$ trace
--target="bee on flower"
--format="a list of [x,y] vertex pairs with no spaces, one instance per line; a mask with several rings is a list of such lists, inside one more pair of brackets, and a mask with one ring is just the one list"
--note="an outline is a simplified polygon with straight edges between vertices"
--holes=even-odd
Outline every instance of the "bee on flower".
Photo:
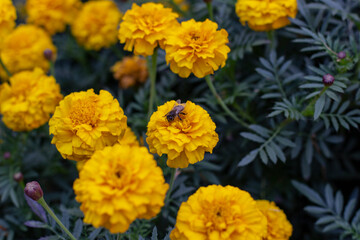
[[146,140],[152,153],[157,153],[158,155],[167,154],[168,158],[167,163],[168,166],[174,168],[186,168],[189,164],[193,164],[204,159],[205,152],[211,152],[219,140],[216,131],[215,133],[216,126],[206,111],[201,107],[189,101],[185,103],[181,103],[174,101],[170,101],[159,107],[157,111],[153,113],[147,127]]

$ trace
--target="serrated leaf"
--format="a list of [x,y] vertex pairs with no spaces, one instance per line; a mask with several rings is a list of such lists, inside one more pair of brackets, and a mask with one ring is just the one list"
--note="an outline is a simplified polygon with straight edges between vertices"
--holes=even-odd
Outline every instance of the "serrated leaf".
[[258,153],[260,153],[260,157],[263,163],[266,164],[268,163],[268,159],[267,155],[263,149]]
[[307,186],[306,185],[301,183],[294,180],[293,179],[292,183],[296,189],[300,192],[311,201],[321,206],[326,206],[323,200],[319,194],[312,189]]
[[343,196],[341,192],[339,191],[337,191],[335,199],[335,210],[338,215],[342,215],[341,214],[343,207]]
[[332,216],[326,216],[319,218],[315,223],[315,224],[320,225],[327,224],[331,222],[334,222],[336,219],[336,217]]
[[265,148],[266,152],[268,155],[270,159],[273,163],[276,163],[277,161],[277,157],[275,152],[272,147],[271,147],[268,145],[266,145]]
[[103,228],[96,228],[95,230],[91,232],[89,236],[88,235],[89,240],[95,240],[95,239],[100,233],[102,229]]
[[75,223],[74,229],[73,230],[73,234],[76,239],[79,239],[81,235],[83,227],[83,223],[82,219],[78,219]]
[[307,212],[313,215],[320,215],[328,213],[332,213],[331,212],[329,209],[321,207],[313,206],[307,206],[303,209]]
[[259,151],[259,149],[256,149],[252,151],[247,155],[239,162],[238,167],[241,167],[247,165],[253,161],[256,157]]
[[156,225],[153,229],[152,233],[151,240],[158,240],[158,235]]
[[31,220],[29,221],[24,222],[24,225],[28,227],[35,228],[47,228],[47,225],[42,222],[38,221]]
[[247,132],[244,132],[240,133],[241,136],[249,140],[260,143],[264,143],[266,140],[259,136],[255,134]]
[[271,131],[259,125],[258,125],[253,124],[248,127],[253,130],[255,132],[263,137],[267,138],[271,136],[269,134],[270,132]]
[[314,116],[314,120],[317,120],[322,112],[324,108],[325,104],[326,97],[324,96],[326,95],[322,95],[316,102],[315,105]]
[[344,217],[345,221],[349,221],[351,216],[352,215],[356,205],[357,200],[354,197],[352,200],[351,198],[345,208],[344,213]]
[[336,223],[333,223],[328,225],[322,229],[322,232],[330,232],[335,230],[341,227]]
[[325,199],[327,204],[329,208],[332,208],[333,207],[334,199],[333,194],[333,190],[332,188],[328,183],[325,187]]

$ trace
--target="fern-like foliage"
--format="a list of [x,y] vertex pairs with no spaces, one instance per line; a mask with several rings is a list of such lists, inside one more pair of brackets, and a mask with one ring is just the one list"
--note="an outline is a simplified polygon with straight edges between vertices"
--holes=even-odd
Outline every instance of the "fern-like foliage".
[[340,190],[335,193],[329,183],[325,186],[323,194],[320,194],[306,185],[296,181],[293,181],[293,186],[310,201],[315,205],[305,206],[305,211],[317,218],[316,224],[324,234],[331,234],[339,236],[339,239],[345,239],[360,240],[360,209],[356,209],[358,198],[358,189],[355,189],[348,202],[344,205],[344,197]]

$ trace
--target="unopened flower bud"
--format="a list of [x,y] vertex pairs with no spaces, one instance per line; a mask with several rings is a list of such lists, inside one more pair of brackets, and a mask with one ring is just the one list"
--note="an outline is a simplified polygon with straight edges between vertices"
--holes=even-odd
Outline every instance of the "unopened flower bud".
[[21,182],[23,179],[23,174],[20,172],[18,172],[13,175],[13,179],[17,182]]
[[43,192],[40,185],[37,181],[33,181],[28,183],[27,183],[24,190],[25,194],[32,199],[36,201],[37,201],[43,197]]
[[5,152],[3,155],[4,160],[5,159],[9,159],[11,157],[11,153],[9,152]]
[[52,61],[53,61],[53,51],[50,49],[45,49],[44,52],[44,56],[47,60]]
[[334,82],[335,79],[334,78],[331,74],[327,74],[323,76],[323,81],[324,85],[329,86],[331,86]]
[[342,60],[342,59],[346,58],[346,52],[342,51],[337,54],[338,60]]

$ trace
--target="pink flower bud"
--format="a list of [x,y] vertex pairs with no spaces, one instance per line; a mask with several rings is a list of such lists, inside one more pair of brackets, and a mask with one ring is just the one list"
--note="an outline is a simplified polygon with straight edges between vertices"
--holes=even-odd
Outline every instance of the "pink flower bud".
[[23,179],[23,174],[20,172],[18,172],[13,175],[13,179],[17,182],[21,182]]
[[334,82],[335,79],[334,78],[331,74],[327,74],[323,76],[323,81],[324,85],[329,86],[331,86]]
[[4,160],[5,159],[9,159],[11,157],[11,153],[9,152],[5,152],[3,155]]
[[36,201],[37,201],[43,197],[43,192],[40,185],[37,181],[33,181],[28,183],[27,183],[24,190],[25,194],[32,199]]

